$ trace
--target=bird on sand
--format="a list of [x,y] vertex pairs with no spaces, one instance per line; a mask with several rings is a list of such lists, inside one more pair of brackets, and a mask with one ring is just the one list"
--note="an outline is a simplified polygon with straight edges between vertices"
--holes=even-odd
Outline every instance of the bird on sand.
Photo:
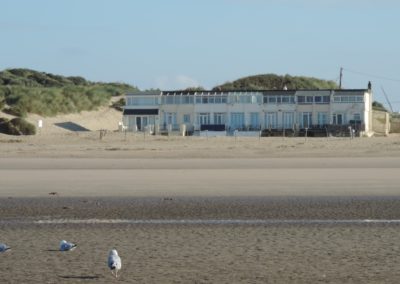
[[[117,250],[113,249],[109,252],[108,259],[108,266],[111,270],[111,272],[117,279],[118,275],[118,272],[121,268],[122,266],[121,259],[118,254]],[[115,271],[115,275],[114,273]]]
[[7,252],[5,251],[12,249],[10,247],[3,243],[0,243],[0,253],[5,252]]
[[59,246],[60,251],[70,251],[74,250],[77,246],[76,244],[62,240],[60,243],[60,248]]

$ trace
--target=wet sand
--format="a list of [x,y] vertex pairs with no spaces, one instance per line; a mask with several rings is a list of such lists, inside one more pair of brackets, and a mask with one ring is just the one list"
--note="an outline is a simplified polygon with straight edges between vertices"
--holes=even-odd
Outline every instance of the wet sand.
[[[154,140],[127,144],[116,136],[107,141],[99,141],[87,136],[77,136],[63,142],[63,138],[23,138],[14,142],[1,136],[0,167],[0,241],[12,245],[12,250],[0,255],[0,283],[161,283],[397,283],[400,279],[400,247],[398,240],[400,229],[400,158],[397,140],[337,140],[335,144],[322,139],[309,141],[273,139],[260,142],[249,140],[225,140],[219,144],[204,140]],[[114,247],[119,251],[123,262],[121,276],[116,282],[106,265],[107,252]],[[78,248],[74,252],[63,253],[56,251],[61,238],[78,243]]]
[[[305,197],[211,198],[191,197],[167,199],[151,198],[70,198],[49,197],[33,199],[25,198],[0,199],[2,221],[0,227],[2,239],[13,246],[12,250],[0,255],[0,283],[109,283],[114,281],[106,266],[107,251],[113,247],[117,248],[123,260],[123,268],[118,282],[125,283],[359,283],[396,283],[400,277],[398,267],[400,263],[398,237],[400,230],[400,223],[336,223],[331,220],[395,219],[400,220],[400,197],[323,197],[315,198]],[[69,220],[87,220],[94,218],[105,221],[111,219],[150,220],[260,220],[276,220],[272,223],[248,225],[242,222],[226,224],[215,223],[209,224],[146,222],[138,223],[70,223]],[[63,253],[56,250],[61,239],[77,242],[78,248],[71,252]],[[325,220],[330,222],[313,223],[309,220]],[[295,219],[300,222],[289,223],[283,221]]]

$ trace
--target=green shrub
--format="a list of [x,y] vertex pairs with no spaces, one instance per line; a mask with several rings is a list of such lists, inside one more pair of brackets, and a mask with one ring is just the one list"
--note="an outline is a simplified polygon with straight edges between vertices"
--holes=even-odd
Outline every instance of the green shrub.
[[336,83],[332,81],[323,80],[311,77],[295,76],[286,75],[282,76],[274,74],[265,74],[263,75],[258,75],[241,78],[232,82],[228,82],[214,88],[213,90],[266,90],[281,89],[285,86],[289,89],[334,89],[338,87]]
[[0,72],[0,106],[8,105],[7,112],[17,116],[24,117],[28,113],[34,113],[46,116],[53,116],[62,113],[74,113],[87,110],[94,110],[101,106],[108,105],[111,96],[121,95],[130,92],[139,91],[136,87],[121,83],[95,83],[88,81],[81,77],[77,76],[66,77],[27,69],[9,69]]
[[5,118],[0,118],[0,133],[2,133],[10,135],[21,135],[21,133],[17,128],[17,127],[10,122],[11,121]]
[[32,135],[36,134],[36,128],[35,126],[24,119],[22,118],[14,118],[9,122],[16,128],[20,131],[21,135]]
[[111,107],[112,107],[119,111],[123,111],[123,108],[126,104],[126,102],[124,98],[120,98],[119,100],[112,103]]

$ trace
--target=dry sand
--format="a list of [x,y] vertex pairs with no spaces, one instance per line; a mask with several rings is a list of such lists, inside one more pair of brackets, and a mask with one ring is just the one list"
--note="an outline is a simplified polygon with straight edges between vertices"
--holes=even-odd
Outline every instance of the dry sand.
[[[97,131],[77,133],[57,130],[41,133],[32,137],[12,137],[0,134],[0,241],[13,246],[11,251],[0,255],[0,283],[110,283],[113,279],[105,264],[108,250],[115,246],[124,261],[119,283],[397,283],[400,279],[398,268],[400,262],[398,241],[400,223],[345,222],[349,220],[379,219],[400,220],[400,136],[349,139],[345,138],[242,138],[156,137],[109,131],[101,141]],[[61,238],[77,242],[79,247],[69,254],[55,251]],[[232,221],[218,224],[218,219]],[[108,223],[93,223],[93,219]]]

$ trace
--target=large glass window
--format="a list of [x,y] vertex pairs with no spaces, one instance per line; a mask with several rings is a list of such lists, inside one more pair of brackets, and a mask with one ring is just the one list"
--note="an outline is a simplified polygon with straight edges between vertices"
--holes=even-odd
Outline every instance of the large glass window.
[[210,113],[199,113],[198,116],[198,124],[201,125],[209,125],[210,123]]
[[356,121],[361,121],[361,114],[360,113],[356,113],[353,115],[353,119]]
[[181,101],[182,104],[193,104],[193,96],[182,96]]
[[277,112],[268,112],[266,113],[265,114],[265,127],[269,129],[273,129],[277,128]]
[[245,104],[250,103],[251,103],[251,96],[245,95],[240,95],[239,98],[239,103]]
[[304,104],[306,101],[305,96],[297,96],[297,102],[300,104]]
[[190,114],[184,114],[183,117],[183,123],[190,123],[191,122],[191,118]]
[[231,118],[230,125],[232,129],[239,129],[244,127],[244,113],[242,112],[234,112],[232,113],[231,114]]
[[310,112],[303,112],[299,114],[299,123],[301,128],[307,128],[312,126],[312,113]]
[[318,125],[320,126],[327,125],[328,123],[328,116],[327,112],[318,112]]
[[251,128],[255,129],[259,129],[260,125],[259,117],[259,113],[257,112],[251,112],[250,115],[250,124]]
[[363,96],[334,96],[334,102],[337,103],[348,103],[363,102],[364,99]]
[[289,129],[293,128],[294,122],[294,113],[292,112],[283,112],[283,126],[285,129]]
[[165,124],[169,125],[173,125],[173,126],[177,124],[177,114],[173,112],[165,112],[164,120]]
[[128,97],[128,104],[133,105],[156,105],[158,101],[158,98],[156,97],[150,96],[152,97],[133,97],[129,99]]
[[332,120],[333,124],[338,125],[343,125],[345,123],[344,120],[344,114],[338,113],[334,113],[332,117]]
[[225,118],[226,114],[224,113],[214,113],[214,124],[219,125],[224,125],[226,120]]
[[165,104],[175,104],[175,97],[173,96],[166,96],[165,99]]

